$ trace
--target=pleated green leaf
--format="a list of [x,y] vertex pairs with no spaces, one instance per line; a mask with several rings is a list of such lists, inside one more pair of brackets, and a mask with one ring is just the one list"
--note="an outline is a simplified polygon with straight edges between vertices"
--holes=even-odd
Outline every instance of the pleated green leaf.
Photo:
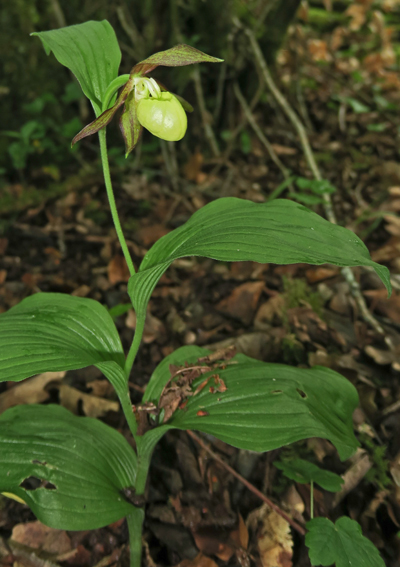
[[244,261],[248,260],[264,263],[288,264],[301,262],[318,265],[328,263],[340,266],[372,266],[390,292],[391,288],[388,269],[372,261],[367,248],[359,238],[350,230],[332,224],[303,206],[290,200],[277,200],[261,204],[235,198],[224,198],[215,200],[198,211],[182,226],[158,240],[143,259],[138,273],[131,277],[129,284],[129,293],[138,316],[144,317],[148,301],[155,286],[162,275],[174,260],[186,256],[202,256],[222,261]]
[[41,522],[53,528],[69,530],[83,530],[101,528],[133,512],[133,506],[125,499],[123,490],[134,486],[136,475],[136,454],[122,435],[100,421],[86,417],[77,417],[62,407],[53,405],[45,406],[31,405],[11,408],[0,416],[0,491],[15,495],[26,502]]
[[92,299],[75,297],[64,294],[50,293],[39,293],[25,299],[8,311],[0,315],[0,381],[18,381],[39,373],[50,371],[72,370],[107,362],[112,362],[122,369],[125,362],[122,345],[115,325],[106,308]]
[[[358,392],[347,379],[330,369],[323,367],[304,369],[278,364],[264,363],[239,354],[226,364],[203,375],[192,384],[192,392],[204,380],[210,377],[209,383],[196,394],[188,397],[183,409],[177,409],[168,422],[160,427],[196,430],[210,434],[227,443],[239,448],[263,452],[278,448],[302,439],[317,437],[329,439],[336,447],[342,460],[352,455],[359,445],[353,433],[352,413],[358,404]],[[145,400],[157,404],[162,390],[170,379],[169,364],[197,364],[195,359],[206,354],[202,349],[197,353],[186,349],[178,350],[163,361],[152,376],[145,394]],[[217,374],[227,388],[225,392],[211,391],[215,385],[213,375]]]
[[57,60],[72,71],[78,80],[85,95],[96,105],[100,111],[104,95],[108,86],[118,75],[118,71],[121,59],[121,54],[115,32],[107,20],[100,21],[90,21],[80,24],[43,32],[36,32],[30,35],[39,36],[48,55],[53,52]]

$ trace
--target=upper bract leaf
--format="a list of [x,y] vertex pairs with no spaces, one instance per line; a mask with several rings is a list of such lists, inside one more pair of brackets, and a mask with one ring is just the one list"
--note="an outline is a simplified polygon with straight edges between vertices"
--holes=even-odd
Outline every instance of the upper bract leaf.
[[73,370],[100,363],[112,362],[122,368],[125,362],[122,345],[113,321],[106,308],[95,300],[54,293],[39,293],[25,299],[7,312],[0,315],[0,381],[18,381],[36,374],[48,371]]
[[80,24],[49,31],[32,33],[41,39],[47,54],[52,51],[59,62],[69,68],[78,80],[84,93],[94,104],[98,111],[101,110],[103,97],[109,84],[118,76],[118,71],[121,59],[121,54],[115,32],[107,20],[100,21],[90,21]]
[[360,525],[355,521],[347,517],[340,517],[334,525],[329,519],[319,517],[308,522],[306,526],[308,531],[305,541],[309,551],[310,562],[313,566],[317,566],[321,565],[325,567],[330,566],[334,564],[338,567],[385,567],[385,564],[378,551],[369,539],[363,536]]
[[[68,530],[84,530],[101,528],[133,512],[133,506],[124,498],[123,489],[134,487],[136,475],[136,455],[123,436],[105,424],[92,418],[75,416],[62,407],[53,405],[45,406],[31,405],[12,408],[0,415],[0,491],[15,495],[27,503],[41,522],[53,528]],[[41,486],[28,485],[29,481]]]
[[259,204],[246,200],[234,198],[222,198],[214,201],[199,210],[182,226],[163,237],[153,246],[143,259],[138,273],[131,277],[129,284],[129,293],[136,311],[143,317],[151,294],[158,280],[174,260],[186,256],[203,256],[222,261],[244,261],[248,260],[264,263],[270,262],[280,264],[300,263],[319,264],[329,263],[340,266],[372,266],[390,292],[391,287],[388,269],[372,261],[366,246],[353,232],[345,228],[332,224],[303,206],[290,200],[280,200]]
[[282,462],[274,462],[274,464],[278,469],[282,470],[284,475],[293,480],[300,483],[306,483],[315,482],[327,491],[336,492],[340,490],[344,480],[338,475],[330,471],[322,469],[316,465],[308,461],[301,459],[294,459],[294,460]]
[[148,73],[160,65],[172,67],[183,66],[204,62],[215,63],[222,62],[223,60],[206,54],[200,51],[195,48],[185,44],[179,44],[167,50],[155,53],[146,59],[140,62],[132,69],[131,73]]

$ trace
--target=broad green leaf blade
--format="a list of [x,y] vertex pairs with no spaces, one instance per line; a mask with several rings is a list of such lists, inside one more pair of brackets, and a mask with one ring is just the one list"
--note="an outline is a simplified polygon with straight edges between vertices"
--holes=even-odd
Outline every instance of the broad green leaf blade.
[[[132,512],[133,506],[124,498],[123,489],[134,486],[136,475],[136,454],[121,434],[99,421],[91,418],[75,416],[62,407],[53,405],[46,406],[30,405],[11,408],[0,416],[0,491],[14,494],[26,502],[41,522],[53,528],[69,530],[83,530],[99,528],[116,521]],[[41,488],[27,489],[25,479],[38,479],[43,482]]]
[[338,567],[385,567],[385,564],[376,548],[371,541],[362,535],[362,531],[360,525],[355,521],[347,517],[340,517],[334,525],[329,519],[320,517],[312,520],[306,524],[308,532],[306,536],[305,542],[309,550],[310,561],[313,566],[317,566],[321,565],[327,567],[334,564]]
[[344,480],[338,475],[330,471],[322,469],[316,465],[308,461],[301,459],[294,459],[294,460],[282,462],[274,462],[275,467],[281,470],[286,477],[300,483],[308,483],[315,482],[327,491],[336,492],[340,490]]
[[107,362],[113,362],[120,367],[124,367],[125,360],[121,343],[114,323],[106,308],[95,300],[54,293],[41,293],[28,297],[5,313],[0,315],[0,381],[18,381],[39,373],[50,371],[72,370]]
[[235,198],[223,198],[215,200],[198,211],[182,226],[161,238],[150,250],[143,259],[138,273],[131,277],[128,290],[133,304],[139,316],[144,317],[148,301],[153,290],[159,279],[174,260],[186,256],[203,256],[222,261],[244,261],[248,260],[264,263],[290,264],[303,262],[316,265],[329,263],[340,266],[372,266],[390,292],[391,288],[388,269],[372,261],[367,248],[359,238],[350,230],[332,224],[303,206],[290,200],[276,200],[261,204]]
[[[177,409],[170,420],[164,426],[176,428],[197,430],[211,434],[235,447],[262,452],[278,448],[296,441],[312,437],[328,438],[336,447],[342,460],[352,455],[358,446],[353,431],[352,414],[358,403],[358,393],[349,381],[339,374],[327,368],[317,367],[302,369],[284,365],[264,363],[239,354],[221,368],[203,375],[192,384],[192,391],[210,375],[210,382],[195,395],[188,397],[184,409]],[[198,353],[179,349],[161,363],[150,380],[144,399],[158,404],[160,393],[170,378],[168,364],[196,363],[196,359],[207,354],[201,349]],[[210,387],[214,386],[212,374],[217,374],[227,388],[225,392],[210,393]]]
[[90,21],[80,24],[43,32],[36,32],[30,35],[39,36],[48,55],[52,51],[59,62],[71,70],[78,80],[85,95],[101,110],[103,97],[109,84],[118,76],[118,71],[121,59],[121,54],[115,32],[107,20],[100,21]]
[[216,58],[206,54],[186,44],[179,44],[167,50],[155,53],[143,61],[139,63],[132,69],[131,73],[135,73],[144,74],[154,70],[158,65],[172,67],[184,66],[203,62],[212,63],[218,63],[223,61],[222,59]]
[[134,96],[134,91],[132,91],[127,98],[125,104],[124,109],[121,115],[119,122],[120,129],[124,139],[125,145],[125,157],[127,157],[137,144],[143,129],[137,117],[137,107]]

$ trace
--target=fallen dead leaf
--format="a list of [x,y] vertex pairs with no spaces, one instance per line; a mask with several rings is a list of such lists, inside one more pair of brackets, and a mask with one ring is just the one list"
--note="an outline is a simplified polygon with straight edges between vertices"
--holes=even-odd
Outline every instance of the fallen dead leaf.
[[193,560],[185,559],[178,564],[177,567],[218,567],[216,563],[211,558],[206,556],[201,553],[199,553]]
[[44,389],[49,382],[60,381],[64,378],[66,372],[47,372],[28,379],[16,385],[0,394],[0,414],[10,407],[23,404],[33,404],[45,402],[49,397],[49,393]]
[[18,524],[13,528],[11,536],[12,541],[33,549],[39,549],[44,552],[56,555],[62,555],[72,550],[71,540],[65,531],[51,528],[46,526],[39,521]]
[[144,247],[148,248],[163,236],[171,232],[162,224],[153,224],[150,226],[146,226],[141,228],[136,232],[136,236]]
[[345,12],[345,15],[351,18],[349,25],[350,30],[354,31],[358,31],[363,25],[366,21],[366,14],[368,6],[360,4],[353,4],[349,6]]
[[109,281],[111,285],[114,285],[121,282],[128,282],[130,275],[126,262],[123,256],[117,255],[112,258],[107,267],[107,272]]
[[218,303],[216,307],[222,313],[240,320],[246,325],[250,324],[253,318],[260,297],[265,285],[263,281],[258,281],[254,282],[247,282],[238,286],[229,296]]
[[277,144],[271,144],[274,150],[277,155],[296,155],[298,152],[296,148],[295,148],[284,146]]
[[292,567],[293,543],[289,523],[266,504],[265,504],[250,514],[247,523],[250,527],[254,528],[258,527],[257,543],[261,561],[263,567]]
[[116,401],[112,401],[97,397],[80,391],[66,384],[61,384],[59,388],[60,404],[67,409],[76,414],[78,413],[79,404],[82,404],[82,410],[86,416],[96,418],[102,417],[109,411],[119,412],[119,403]]
[[313,61],[323,61],[327,62],[332,60],[332,56],[329,52],[327,43],[324,40],[310,39],[307,44],[309,52]]
[[187,180],[192,181],[197,181],[204,161],[203,155],[198,151],[191,155],[188,161],[184,167],[184,174]]

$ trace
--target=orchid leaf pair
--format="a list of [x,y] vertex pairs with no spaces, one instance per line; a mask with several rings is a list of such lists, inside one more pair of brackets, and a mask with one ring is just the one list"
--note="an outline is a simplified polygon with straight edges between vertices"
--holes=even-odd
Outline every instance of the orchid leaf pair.
[[[114,30],[107,21],[93,22],[68,27],[61,30],[35,33],[42,41],[47,53],[53,51],[57,59],[74,73],[81,85],[84,93],[92,102],[97,117],[72,139],[72,146],[80,140],[97,132],[108,125],[120,107],[124,105],[119,124],[125,142],[126,156],[133,150],[139,139],[144,127],[157,137],[169,141],[178,141],[185,135],[187,127],[187,119],[185,111],[192,111],[191,105],[176,95],[170,92],[158,81],[145,76],[159,66],[176,67],[205,62],[221,62],[222,60],[208,55],[188,45],[181,44],[165,51],[156,53],[134,66],[129,74],[121,77],[125,84],[120,84],[117,74],[121,56]],[[93,61],[87,61],[80,51],[81,43],[74,40],[81,37],[82,26],[86,27],[84,33],[94,37],[98,34],[102,34],[102,40],[99,44],[100,52],[96,51]],[[71,45],[71,52],[68,57],[60,48],[59,33],[67,34]],[[116,89],[123,87],[115,102],[108,109],[109,97],[114,95],[113,83]],[[97,61],[102,61],[103,69]]]

